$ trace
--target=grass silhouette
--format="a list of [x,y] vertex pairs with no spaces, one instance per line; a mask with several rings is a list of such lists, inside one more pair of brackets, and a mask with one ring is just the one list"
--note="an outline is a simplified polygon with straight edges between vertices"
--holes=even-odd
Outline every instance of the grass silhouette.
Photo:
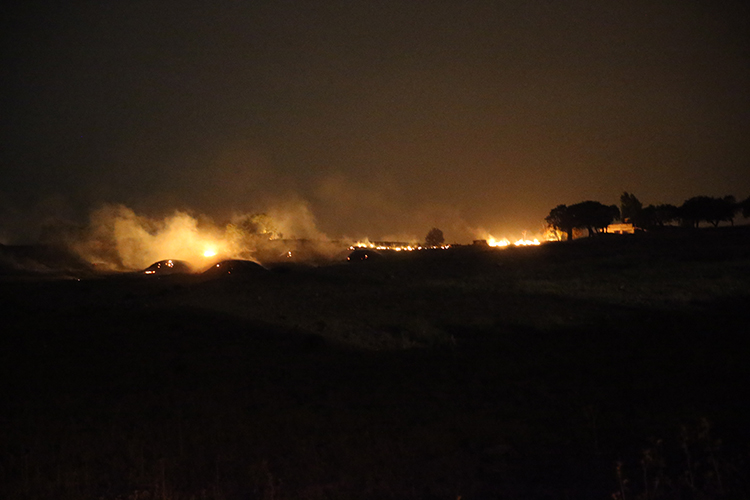
[[0,281],[2,394],[0,437],[0,496],[10,499],[77,498],[244,498],[612,498],[747,498],[748,412],[743,395],[750,379],[744,346],[750,315],[750,244],[745,230],[706,231],[699,237],[604,238],[507,250],[460,248],[444,252],[391,255],[372,263],[286,268],[282,271],[214,280],[199,276],[168,276],[154,280],[128,276],[93,277],[79,281],[11,277]]

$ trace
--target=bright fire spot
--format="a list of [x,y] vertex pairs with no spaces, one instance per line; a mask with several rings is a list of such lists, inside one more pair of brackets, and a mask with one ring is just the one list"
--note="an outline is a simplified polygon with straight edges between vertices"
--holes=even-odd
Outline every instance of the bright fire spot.
[[[399,252],[404,251],[413,251],[422,250],[428,247],[422,247],[421,245],[402,242],[371,242],[368,240],[363,241],[358,241],[349,247],[350,250],[361,249],[387,250]],[[445,244],[435,248],[446,249],[450,248],[450,245]]]
[[538,239],[531,240],[527,239],[519,239],[513,244],[516,246],[533,246],[540,245],[540,243]]
[[217,252],[213,249],[206,249],[203,254],[205,258],[206,257],[212,257],[216,256]]
[[491,247],[498,247],[503,248],[508,247],[511,245],[518,247],[519,246],[536,246],[541,244],[538,239],[532,239],[522,238],[512,242],[506,238],[496,239],[490,235],[488,235],[487,240],[487,244]]
[[510,244],[509,240],[505,239],[505,238],[498,240],[491,236],[490,235],[487,239],[487,244],[492,247],[506,247]]

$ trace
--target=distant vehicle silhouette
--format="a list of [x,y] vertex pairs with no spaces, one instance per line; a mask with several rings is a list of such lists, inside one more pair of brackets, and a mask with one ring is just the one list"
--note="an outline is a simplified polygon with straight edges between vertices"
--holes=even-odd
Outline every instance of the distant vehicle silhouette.
[[204,276],[210,277],[235,276],[240,276],[255,275],[268,272],[266,268],[259,264],[253,261],[238,259],[228,259],[215,264],[201,274]]
[[193,268],[185,261],[170,259],[159,261],[146,268],[143,272],[147,275],[161,275],[184,274],[191,273]]
[[357,249],[352,251],[347,258],[347,261],[352,262],[359,262],[375,260],[382,258],[382,254],[372,249]]

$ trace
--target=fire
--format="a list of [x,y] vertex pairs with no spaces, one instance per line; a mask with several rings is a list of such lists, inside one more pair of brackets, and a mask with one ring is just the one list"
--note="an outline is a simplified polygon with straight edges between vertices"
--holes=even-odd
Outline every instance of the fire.
[[[360,240],[349,247],[350,250],[363,249],[370,249],[384,251],[394,251],[398,252],[405,251],[417,251],[429,248],[449,249],[452,245],[442,245],[439,247],[424,247],[420,245],[400,242],[373,242],[369,240]],[[526,237],[525,231],[522,238],[512,241],[507,238],[496,238],[486,232],[486,238],[480,241],[491,247],[498,248],[506,248],[512,246],[520,247],[521,246],[536,246],[542,244],[538,238],[531,239]]]
[[419,251],[428,248],[433,248],[446,249],[450,248],[450,244],[444,244],[438,247],[425,247],[416,243],[385,241],[377,241],[373,242],[367,239],[356,242],[349,247],[350,250],[363,249],[370,249],[384,251],[384,250],[400,252],[405,251]]
[[487,244],[491,247],[506,247],[511,244],[510,243],[506,238],[499,240],[496,239],[490,235],[487,239]]
[[515,242],[514,243],[515,246],[535,246],[540,245],[540,241],[536,238],[532,240],[526,239],[520,239]]
[[213,257],[217,255],[217,253],[213,248],[209,248],[205,250],[203,254],[204,257]]
[[490,247],[495,247],[504,248],[508,247],[512,245],[517,247],[522,246],[536,246],[541,244],[538,238],[530,239],[526,238],[525,233],[523,237],[511,243],[511,241],[506,238],[498,239],[494,238],[492,235],[488,235],[486,239],[487,243]]

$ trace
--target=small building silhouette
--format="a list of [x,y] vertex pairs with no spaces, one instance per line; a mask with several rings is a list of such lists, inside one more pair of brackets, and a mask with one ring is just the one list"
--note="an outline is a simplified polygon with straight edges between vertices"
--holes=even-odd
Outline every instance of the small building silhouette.
[[635,234],[635,228],[632,223],[617,223],[608,225],[606,229],[606,233],[617,234]]

